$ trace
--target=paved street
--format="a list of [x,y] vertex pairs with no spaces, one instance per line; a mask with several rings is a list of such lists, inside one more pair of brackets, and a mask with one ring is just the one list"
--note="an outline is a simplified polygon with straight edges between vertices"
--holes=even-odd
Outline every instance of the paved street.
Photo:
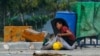
[[32,55],[34,52],[39,53],[57,53],[70,55],[75,56],[100,56],[100,46],[94,47],[95,46],[90,46],[87,48],[80,49],[78,46],[78,49],[73,50],[69,50],[63,51],[65,50],[58,51],[48,50],[50,51],[44,50],[39,50],[41,46],[41,43],[40,42],[36,43],[31,43],[31,45],[35,45],[35,50],[32,50],[28,47],[30,47],[30,43],[29,42],[25,42],[11,43],[7,43],[9,47],[9,49],[5,49],[3,45],[5,43],[2,43],[4,42],[0,43],[0,56],[34,56]]

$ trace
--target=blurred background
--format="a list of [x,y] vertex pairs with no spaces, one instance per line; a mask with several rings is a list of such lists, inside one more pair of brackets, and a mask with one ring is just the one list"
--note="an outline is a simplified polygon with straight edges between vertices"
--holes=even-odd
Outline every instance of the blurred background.
[[[24,26],[29,25],[27,26],[32,26],[33,28],[34,29],[38,31],[42,31],[43,25],[46,24],[47,21],[54,18],[55,12],[59,10],[67,10],[69,6],[68,3],[69,5],[69,1],[67,0],[0,0],[0,37],[2,41],[3,36],[3,32],[4,26]],[[77,0],[70,0],[70,2],[74,2]]]
[[[26,25],[30,26],[34,27],[32,28],[38,31],[46,30],[45,29],[47,26],[47,29],[49,24],[45,24],[49,22],[51,22],[49,21],[55,17],[55,13],[58,11],[73,11],[75,12],[75,5],[73,5],[77,2],[83,2],[83,1],[87,2],[92,1],[97,2],[100,0],[0,0],[0,41],[4,40],[3,39],[3,34],[4,26],[28,26]],[[74,8],[74,9],[70,9],[73,8]]]

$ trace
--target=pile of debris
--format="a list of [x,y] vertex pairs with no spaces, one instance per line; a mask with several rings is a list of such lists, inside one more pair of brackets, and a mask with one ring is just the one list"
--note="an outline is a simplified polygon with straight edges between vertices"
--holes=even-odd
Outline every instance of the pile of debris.
[[33,53],[33,56],[68,56],[70,55],[62,54],[58,54],[46,53],[39,54],[35,53]]

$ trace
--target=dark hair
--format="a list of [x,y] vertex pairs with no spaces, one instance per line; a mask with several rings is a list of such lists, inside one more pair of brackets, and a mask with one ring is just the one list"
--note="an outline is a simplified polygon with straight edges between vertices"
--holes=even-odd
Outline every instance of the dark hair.
[[59,23],[63,25],[63,26],[67,26],[68,28],[68,25],[66,21],[62,18],[56,18],[55,25],[56,27],[56,23]]
[[63,22],[62,21],[58,21],[54,24],[58,24],[57,23],[64,25],[62,26],[65,26]]
[[56,18],[52,20],[51,19],[51,23],[54,31],[55,36],[58,32],[59,33],[61,32],[57,29],[56,24],[58,22],[63,24],[61,25],[68,27],[69,29],[68,23],[67,25],[67,21],[62,18]]

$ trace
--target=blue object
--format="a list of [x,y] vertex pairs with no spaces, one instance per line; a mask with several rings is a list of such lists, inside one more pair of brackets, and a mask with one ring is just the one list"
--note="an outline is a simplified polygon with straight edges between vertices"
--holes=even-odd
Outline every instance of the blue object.
[[76,14],[73,12],[63,11],[60,11],[56,12],[56,14],[55,18],[61,18],[65,20],[68,24],[69,28],[75,36],[76,34]]

